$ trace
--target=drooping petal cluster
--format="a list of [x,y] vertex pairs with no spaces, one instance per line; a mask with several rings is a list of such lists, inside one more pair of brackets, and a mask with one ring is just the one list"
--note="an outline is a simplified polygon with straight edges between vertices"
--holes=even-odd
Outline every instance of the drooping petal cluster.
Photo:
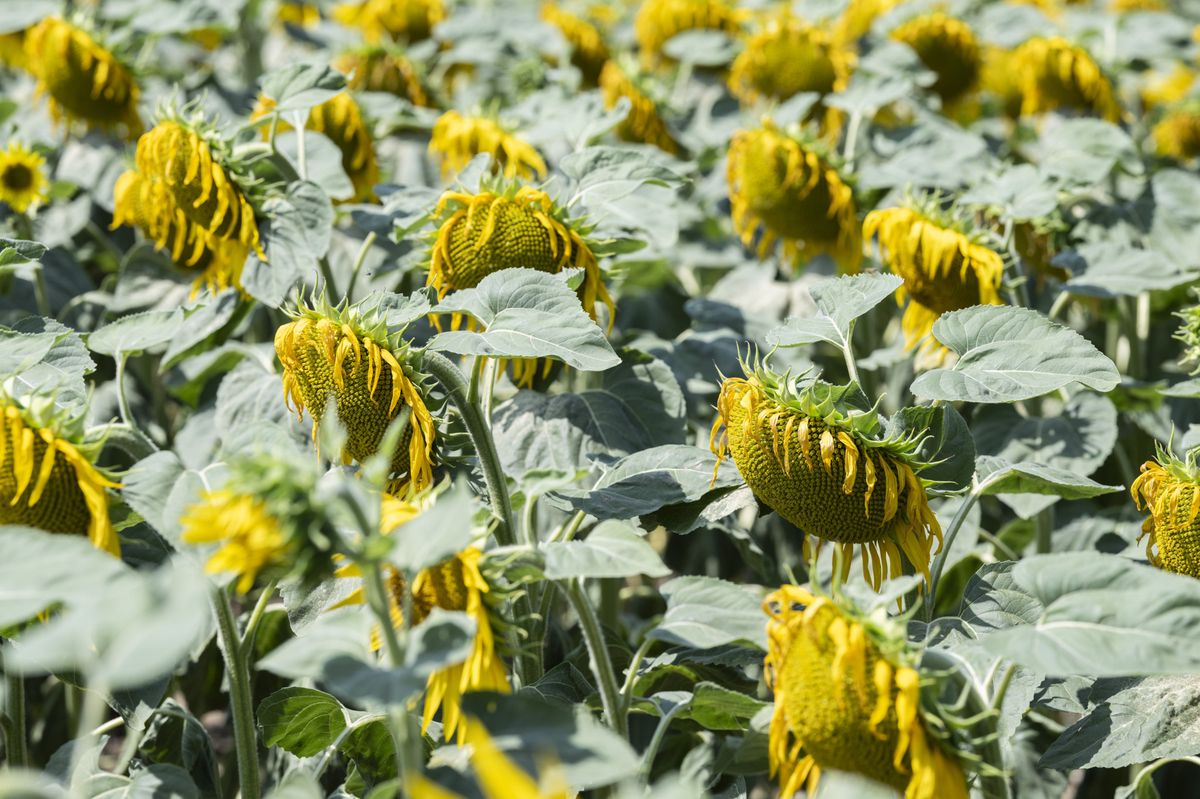
[[1120,118],[1120,109],[1111,83],[1089,52],[1083,48],[1072,44],[1062,37],[1033,37],[1021,44],[1009,57],[1008,68],[1013,70],[1019,83],[1021,99],[1020,115],[1027,116],[1058,110],[1069,110],[1094,114],[1113,123]]
[[183,541],[192,544],[220,544],[206,563],[206,571],[210,573],[232,573],[237,575],[236,591],[244,594],[250,591],[259,573],[270,567],[283,565],[287,557],[287,537],[279,521],[268,510],[261,498],[227,489],[204,492],[199,501],[188,508],[180,518]]
[[392,41],[409,44],[427,39],[432,35],[433,28],[445,18],[446,12],[442,0],[365,0],[361,2],[343,2],[333,7],[331,14],[337,22],[360,29],[368,43],[375,44]]
[[1200,475],[1196,474],[1193,461],[1182,462],[1160,452],[1160,459],[1145,462],[1131,486],[1131,494],[1137,508],[1150,513],[1143,525],[1141,537],[1146,539],[1146,554],[1151,563],[1167,571],[1200,578]]
[[600,72],[599,84],[606,109],[613,109],[621,98],[625,98],[631,103],[628,114],[617,127],[617,132],[624,140],[654,145],[671,155],[680,155],[682,147],[669,130],[658,110],[658,106],[642,85],[615,61],[609,60]]
[[1189,161],[1200,155],[1200,104],[1191,102],[1181,104],[1167,111],[1152,128],[1151,133],[1157,154],[1181,161]]
[[680,33],[697,30],[723,31],[733,37],[740,31],[742,15],[737,8],[720,0],[643,0],[634,19],[634,32],[643,65],[648,68],[654,67],[666,59],[663,49],[667,42]]
[[532,146],[505,128],[495,119],[485,116],[464,115],[452,109],[441,115],[434,124],[428,150],[440,159],[443,177],[460,170],[479,154],[487,153],[492,156],[494,169],[505,177],[531,179],[542,177],[548,172],[545,162]]
[[555,2],[548,2],[541,5],[541,18],[556,27],[562,34],[571,48],[571,62],[580,72],[586,86],[598,86],[601,71],[610,57],[610,50],[599,28],[591,21],[567,10]]

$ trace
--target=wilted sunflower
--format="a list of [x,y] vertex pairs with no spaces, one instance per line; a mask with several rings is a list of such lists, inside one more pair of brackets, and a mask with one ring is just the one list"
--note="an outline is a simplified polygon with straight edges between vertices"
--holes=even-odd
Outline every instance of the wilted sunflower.
[[439,157],[443,178],[460,170],[481,152],[492,155],[494,170],[509,178],[518,177],[526,179],[538,178],[546,174],[547,168],[543,159],[533,147],[501,125],[496,119],[486,116],[474,115],[468,116],[452,109],[442,114],[434,124],[429,145],[429,152]]
[[114,187],[114,206],[112,230],[124,224],[136,227],[161,250],[167,253],[175,265],[192,273],[200,272],[193,284],[193,294],[203,285],[215,293],[231,287],[240,288],[241,273],[250,248],[236,239],[224,239],[213,236],[193,222],[176,204],[172,194],[161,180],[144,178],[135,170],[127,170],[118,179]]
[[[549,767],[543,767],[540,779],[535,779],[516,764],[496,745],[481,722],[473,718],[467,718],[467,731],[463,742],[471,748],[470,762],[483,799],[569,799],[572,794],[560,768],[552,760]],[[459,794],[444,788],[421,775],[415,775],[406,783],[407,795],[412,799],[466,799]]]
[[109,518],[107,488],[121,488],[94,464],[102,444],[84,441],[82,417],[67,417],[52,410],[52,403],[40,401],[24,406],[0,394],[0,525],[25,525],[50,532],[86,535],[95,547],[116,555],[120,555],[120,543]]
[[253,208],[230,166],[225,144],[214,132],[172,116],[167,116],[137,141],[136,160],[138,172],[148,181],[160,181],[168,191],[175,205],[187,219],[215,238],[233,240],[255,250],[260,258],[264,258]]
[[935,735],[922,703],[920,655],[907,645],[902,630],[888,630],[834,598],[819,595],[790,584],[769,595],[763,606],[768,616],[768,653],[763,663],[767,682],[776,697],[769,735],[769,761],[772,775],[778,775],[783,799],[791,797],[807,783],[808,796],[814,795],[822,768],[857,773],[904,792],[906,799],[967,799],[969,793],[962,765]]
[[48,198],[48,183],[45,173],[45,161],[43,157],[17,141],[11,141],[6,149],[0,151],[0,202],[7,204],[14,212],[22,214],[32,207],[45,202]]
[[333,7],[331,14],[333,19],[345,25],[359,28],[368,43],[376,44],[389,40],[405,43],[413,43],[429,38],[435,26],[445,18],[444,0],[366,0],[362,2],[343,2]]
[[1012,54],[1010,66],[1019,77],[1021,89],[1021,116],[1028,116],[1055,110],[1066,109],[1096,114],[1109,121],[1118,121],[1121,114],[1111,83],[1088,52],[1060,37],[1033,37],[1019,46]]
[[558,29],[571,47],[571,63],[580,71],[585,85],[594,86],[598,84],[601,71],[611,55],[600,29],[589,20],[568,11],[555,2],[547,2],[541,6],[541,18]]
[[864,220],[864,236],[868,239],[878,235],[883,262],[905,282],[897,291],[897,302],[908,300],[902,322],[907,350],[921,344],[921,353],[932,363],[940,360],[945,350],[931,335],[933,324],[943,313],[981,304],[1002,304],[998,292],[1003,277],[1004,263],[1000,254],[982,242],[983,232],[969,232],[965,221],[939,209],[934,198],[913,199],[903,206],[871,211]]
[[1191,101],[1179,105],[1167,111],[1164,115],[1153,127],[1151,133],[1158,154],[1182,161],[1187,161],[1200,155],[1200,101]]
[[949,109],[962,101],[976,88],[982,67],[982,50],[972,30],[965,22],[941,12],[936,12],[915,17],[902,24],[891,33],[893,38],[908,45],[913,49],[924,66],[934,73],[937,78],[930,89],[940,97],[944,108]]
[[1143,463],[1140,474],[1131,485],[1131,494],[1138,510],[1149,511],[1138,540],[1147,537],[1146,554],[1151,563],[1167,571],[1200,578],[1200,471],[1197,467],[1195,450],[1189,451],[1182,461],[1159,447],[1157,459]]
[[[428,677],[423,712],[423,730],[427,727],[441,709],[444,741],[456,736],[461,744],[470,732],[471,725],[461,713],[461,701],[464,694],[476,691],[510,692],[505,665],[498,653],[494,627],[498,620],[494,618],[488,603],[492,588],[479,568],[484,554],[478,548],[469,547],[453,557],[420,572],[409,587],[403,575],[394,569],[388,569],[386,576],[389,611],[393,625],[399,628],[404,624],[403,611],[407,591],[412,609],[411,626],[422,624],[434,608],[465,613],[476,622],[476,631],[470,652],[463,662],[442,668]],[[402,501],[390,495],[383,495],[380,528],[389,533],[419,515],[422,508],[420,500]],[[359,587],[334,607],[366,603],[365,592]],[[337,571],[340,577],[362,577],[358,566],[351,564]]]
[[[842,90],[846,87],[855,57],[852,49],[838,45],[828,32],[797,18],[785,4],[777,12],[769,14],[760,29],[747,39],[744,48],[734,61],[730,69],[729,84],[731,92],[745,104],[762,99],[782,101],[802,92],[813,92],[823,96]],[[826,129],[837,129],[841,115],[831,108],[826,115]]]
[[108,130],[122,128],[127,138],[134,139],[143,131],[142,123],[137,109],[139,90],[131,72],[89,33],[57,16],[48,16],[27,31],[25,38],[25,65],[37,80],[39,90],[48,96],[50,111],[55,120],[82,124],[89,128]]
[[915,456],[921,441],[915,434],[900,438],[883,436],[877,413],[851,406],[844,398],[848,391],[818,382],[798,390],[786,376],[781,377],[760,366],[743,366],[748,377],[724,379],[709,444],[718,459],[717,470],[725,457],[731,457],[746,482],[758,498],[821,545],[826,540],[842,546],[844,569],[849,570],[855,545],[861,546],[863,575],[876,590],[886,578],[901,574],[901,552],[928,579],[930,558],[935,542],[940,550],[942,531],[929,505],[925,483],[916,475],[925,465]]
[[816,143],[807,143],[778,129],[768,120],[759,129],[737,131],[729,147],[727,174],[733,226],[747,248],[758,235],[758,257],[764,258],[778,242],[782,242],[785,256],[798,263],[801,256],[807,260],[820,253],[828,253],[844,272],[857,272],[862,258],[862,236],[852,189],[825,157],[819,154]]
[[293,316],[295,320],[280,327],[275,336],[275,349],[284,369],[283,382],[285,402],[301,417],[306,409],[312,418],[314,440],[330,397],[334,400],[339,421],[348,434],[341,456],[345,462],[362,461],[376,453],[390,425],[406,407],[412,414],[390,464],[397,488],[424,489],[432,483],[432,466],[435,437],[435,423],[428,407],[424,376],[411,365],[407,346],[397,333],[389,333],[387,325],[374,308],[351,305],[331,306],[323,299],[311,306],[301,306]]
[[683,149],[670,132],[658,111],[658,106],[642,86],[640,79],[631,78],[628,72],[611,59],[603,67],[599,81],[605,108],[612,109],[622,97],[627,98],[631,105],[628,115],[618,126],[617,132],[624,140],[654,145],[671,155],[680,155]]
[[344,52],[335,60],[334,67],[347,76],[347,87],[353,91],[385,92],[404,98],[416,106],[427,107],[431,104],[417,69],[402,51],[378,46],[368,46]]
[[652,68],[665,59],[662,51],[665,44],[673,37],[683,32],[697,30],[709,30],[722,31],[734,37],[740,32],[742,16],[736,7],[719,0],[642,0],[634,20],[634,31],[643,65],[647,68]]
[[[373,137],[359,105],[349,93],[343,91],[309,110],[305,128],[325,136],[340,150],[342,167],[353,185],[354,193],[347,201],[354,202],[372,202],[375,198],[374,186],[379,182],[379,169],[374,148]],[[275,101],[261,95],[251,118],[259,119],[270,113],[275,105]],[[292,125],[281,120],[277,130],[290,130]],[[264,131],[264,136],[269,135],[269,131]]]

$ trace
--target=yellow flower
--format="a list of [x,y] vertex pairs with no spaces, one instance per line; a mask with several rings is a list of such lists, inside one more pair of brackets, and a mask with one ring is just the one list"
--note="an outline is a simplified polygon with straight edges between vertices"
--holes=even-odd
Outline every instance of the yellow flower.
[[683,32],[697,30],[711,30],[722,31],[734,37],[740,30],[741,16],[736,8],[719,0],[642,0],[634,21],[634,32],[643,64],[648,69],[664,60],[662,51],[665,44],[673,37]]
[[1014,52],[998,47],[986,47],[983,52],[983,59],[980,76],[980,85],[999,102],[999,111],[1014,121],[1021,116],[1023,101],[1022,77],[1016,70]]
[[604,66],[601,72],[599,83],[606,109],[612,109],[622,97],[628,98],[631,105],[628,115],[618,126],[617,132],[624,140],[654,145],[671,155],[681,155],[682,148],[672,135],[658,112],[657,104],[627,72],[611,59]]
[[93,464],[98,448],[81,444],[81,436],[69,430],[65,424],[49,421],[41,424],[34,409],[21,408],[9,399],[0,396],[0,525],[25,525],[50,532],[86,535],[95,547],[119,556],[121,544],[109,518],[107,489],[122,487],[108,478]]
[[1169,74],[1154,74],[1141,91],[1141,97],[1144,108],[1148,110],[1177,103],[1187,97],[1196,82],[1196,71],[1182,64],[1177,64]]
[[727,171],[733,226],[745,245],[750,246],[758,234],[758,257],[764,258],[778,242],[782,242],[785,256],[799,264],[802,257],[806,262],[819,253],[828,253],[844,272],[857,272],[862,258],[862,237],[852,190],[830,163],[810,146],[782,132],[767,120],[760,129],[737,131],[730,144]]
[[601,71],[611,54],[600,30],[589,20],[567,11],[553,1],[542,4],[541,11],[541,18],[556,27],[567,41],[571,48],[571,63],[580,71],[585,85],[594,86],[598,84]]
[[43,157],[29,149],[22,144],[14,141],[9,143],[8,147],[0,152],[0,202],[6,203],[14,212],[22,214],[32,207],[45,202],[48,198],[49,185],[45,173],[45,161]]
[[1094,113],[1109,121],[1118,121],[1121,114],[1111,83],[1088,52],[1060,37],[1032,37],[1013,51],[1010,66],[1019,77],[1021,89],[1021,116],[1028,116],[1050,111],[1065,109]]
[[998,292],[1004,272],[1003,260],[997,252],[964,233],[959,223],[917,203],[907,206],[871,211],[864,221],[864,234],[868,239],[878,235],[883,262],[905,282],[897,292],[897,302],[908,300],[902,323],[907,350],[922,344],[922,352],[932,363],[940,361],[946,350],[931,337],[932,326],[942,313],[981,304],[1002,304]]
[[[536,780],[514,763],[495,744],[483,724],[471,717],[464,742],[471,747],[471,763],[484,799],[567,799],[572,795],[560,769],[554,764],[547,768],[541,780]],[[406,785],[410,799],[465,799],[461,795],[440,786],[421,775],[415,775]]]
[[886,578],[901,574],[901,552],[928,579],[930,558],[935,542],[940,550],[942,531],[929,506],[925,483],[916,476],[924,465],[915,458],[916,440],[881,437],[878,417],[872,412],[840,407],[823,383],[797,391],[788,381],[762,368],[747,369],[748,378],[726,378],[722,385],[709,444],[718,457],[717,469],[725,457],[731,457],[754,495],[806,534],[819,547],[826,540],[841,545],[844,569],[849,570],[855,545],[861,546],[863,575],[876,590]]
[[1154,126],[1151,132],[1157,152],[1161,155],[1183,161],[1187,161],[1200,155],[1200,108],[1195,102],[1185,104],[1168,111]]
[[0,64],[23,69],[26,65],[25,44],[25,30],[18,30],[0,34]]
[[841,608],[836,601],[790,584],[769,595],[763,607],[768,616],[768,653],[764,662],[765,677],[776,697],[769,735],[769,760],[772,775],[778,775],[783,799],[793,796],[806,783],[809,796],[815,794],[821,768],[854,772],[904,792],[906,799],[968,799],[964,770],[927,727],[921,703],[921,680],[916,653],[908,650],[901,635],[889,639],[872,624]]
[[1183,462],[1161,451],[1157,461],[1147,461],[1142,465],[1140,474],[1131,485],[1131,493],[1136,507],[1151,514],[1145,520],[1140,538],[1147,537],[1146,554],[1151,563],[1167,571],[1200,578],[1200,476],[1197,472],[1194,453],[1190,453]]
[[[376,199],[374,187],[379,181],[379,169],[374,149],[373,138],[359,105],[349,93],[343,92],[310,109],[305,128],[325,136],[340,150],[342,167],[353,186],[354,194],[343,201],[356,202],[371,202]],[[270,113],[275,105],[274,101],[261,95],[252,114],[252,119],[259,119]],[[278,130],[289,130],[293,127],[280,119]],[[264,137],[269,135],[269,131],[264,130]]]
[[[823,96],[842,90],[846,87],[855,57],[852,50],[838,45],[826,31],[796,18],[785,4],[777,13],[770,14],[760,29],[747,40],[744,48],[734,61],[730,70],[729,84],[731,92],[744,103],[751,103],[761,99],[782,101],[802,92],[814,92]],[[831,109],[826,117],[826,130],[836,129],[840,123],[840,114]]]
[[347,87],[353,91],[386,92],[404,98],[416,106],[427,107],[431,104],[416,67],[403,53],[376,46],[369,46],[344,52],[334,61],[334,68],[347,75]]
[[333,7],[332,18],[342,24],[359,28],[369,44],[376,44],[389,39],[404,43],[412,43],[429,38],[434,27],[445,18],[445,9],[442,0],[366,0],[362,2],[343,2]]
[[241,187],[235,182],[233,174],[224,163],[219,140],[200,133],[191,126],[174,119],[164,119],[138,140],[136,155],[137,170],[147,180],[161,182],[170,195],[175,205],[187,219],[215,238],[234,240],[254,250],[260,258],[264,258],[254,211]]
[[267,568],[284,565],[287,553],[287,537],[279,521],[269,511],[261,499],[226,488],[214,491],[204,491],[199,502],[190,506],[181,517],[182,538],[186,543],[199,544],[220,543],[221,545],[205,564],[208,573],[232,572],[239,575],[236,590],[244,594],[251,589],[258,574]]
[[141,134],[143,127],[137,108],[139,89],[130,71],[88,33],[56,16],[45,17],[27,32],[25,39],[26,66],[38,81],[38,90],[48,95],[51,114],[58,121],[83,124],[87,127],[108,130],[122,128],[127,138],[133,139]]
[[341,456],[344,462],[361,461],[376,453],[390,424],[408,407],[412,414],[390,464],[398,486],[421,490],[431,485],[435,427],[421,384],[423,377],[407,364],[407,352],[397,337],[390,337],[384,323],[356,306],[335,309],[322,302],[315,307],[300,307],[293,320],[277,329],[274,347],[284,368],[283,385],[285,402],[301,417],[306,409],[312,418],[314,440],[329,399],[333,397],[339,421],[348,435]]
[[942,100],[943,108],[948,109],[961,102],[976,88],[982,67],[982,50],[972,30],[965,22],[940,12],[935,12],[910,19],[892,32],[892,37],[910,46],[924,65],[937,76],[931,88]]
[[852,45],[869,31],[875,20],[898,5],[903,0],[850,0],[845,9],[832,25],[833,40],[843,45]]
[[282,0],[278,6],[277,17],[279,22],[306,28],[316,26],[321,20],[320,6],[300,0]]
[[174,265],[193,273],[199,272],[193,285],[193,294],[203,284],[215,293],[230,287],[241,288],[240,276],[250,248],[235,239],[224,239],[213,236],[192,221],[176,204],[172,194],[161,180],[144,178],[135,170],[127,170],[118,179],[114,188],[114,206],[112,230],[124,224],[136,227],[160,249],[169,254]]
[[539,178],[547,173],[546,164],[533,147],[506,129],[497,120],[484,116],[464,116],[453,109],[441,115],[434,124],[428,151],[440,158],[443,178],[462,169],[478,154],[487,153],[493,157],[493,169],[500,172],[507,178],[519,177],[525,179]]

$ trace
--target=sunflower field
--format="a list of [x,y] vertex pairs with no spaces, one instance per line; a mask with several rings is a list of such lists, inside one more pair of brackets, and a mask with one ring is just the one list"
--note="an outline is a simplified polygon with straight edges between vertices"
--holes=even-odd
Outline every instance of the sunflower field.
[[0,0],[0,799],[643,799],[1194,799],[1200,786],[1200,0]]

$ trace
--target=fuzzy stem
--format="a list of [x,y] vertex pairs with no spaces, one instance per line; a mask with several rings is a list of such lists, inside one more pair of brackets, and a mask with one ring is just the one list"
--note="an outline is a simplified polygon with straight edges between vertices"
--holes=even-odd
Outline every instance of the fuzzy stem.
[[673,707],[662,716],[656,728],[649,744],[643,754],[641,769],[642,777],[648,781],[652,771],[654,761],[671,723],[677,714],[687,707],[687,703],[683,702]]
[[1036,535],[1036,553],[1041,554],[1049,554],[1052,550],[1052,535],[1054,524],[1054,507],[1052,505],[1036,513],[1034,520]]
[[218,640],[224,658],[229,688],[238,772],[238,780],[242,799],[260,799],[260,778],[256,732],[253,711],[253,704],[247,663],[231,607],[227,597],[221,589],[213,588],[212,601],[218,624],[217,629]]
[[928,601],[925,607],[926,620],[931,622],[936,604],[938,586],[954,541],[958,533],[966,519],[972,506],[976,503],[981,495],[983,484],[975,485],[964,498],[944,535],[942,548],[935,557],[931,570],[928,594]]
[[852,338],[855,325],[855,321],[852,320],[849,325],[847,339],[845,345],[842,349],[846,366],[848,371],[849,379],[856,384],[861,386],[860,380],[855,358],[852,347]]
[[271,580],[261,593],[251,613],[241,638],[241,648],[248,658],[253,647],[258,629],[270,600],[274,594],[277,584],[277,580]]
[[353,294],[361,270],[365,262],[367,254],[377,238],[377,234],[373,231],[370,231],[364,240],[358,252],[352,267],[351,277],[345,295],[348,300],[353,300]]
[[128,354],[124,352],[118,352],[116,356],[116,365],[115,378],[119,410],[122,417],[122,421],[131,427],[135,427],[134,418],[129,405],[124,381]]
[[26,737],[26,715],[24,681],[20,675],[6,673],[6,714],[10,723],[6,728],[5,744],[6,748],[6,759],[11,766],[24,767],[29,765]]
[[589,654],[589,663],[596,681],[605,715],[610,726],[622,737],[627,737],[626,719],[620,711],[621,700],[615,673],[595,610],[585,592],[580,581],[570,581],[558,584],[578,617],[581,629]]
[[633,700],[633,693],[640,666],[655,640],[647,636],[633,655],[626,673],[626,677],[621,689],[622,712],[627,720]]

